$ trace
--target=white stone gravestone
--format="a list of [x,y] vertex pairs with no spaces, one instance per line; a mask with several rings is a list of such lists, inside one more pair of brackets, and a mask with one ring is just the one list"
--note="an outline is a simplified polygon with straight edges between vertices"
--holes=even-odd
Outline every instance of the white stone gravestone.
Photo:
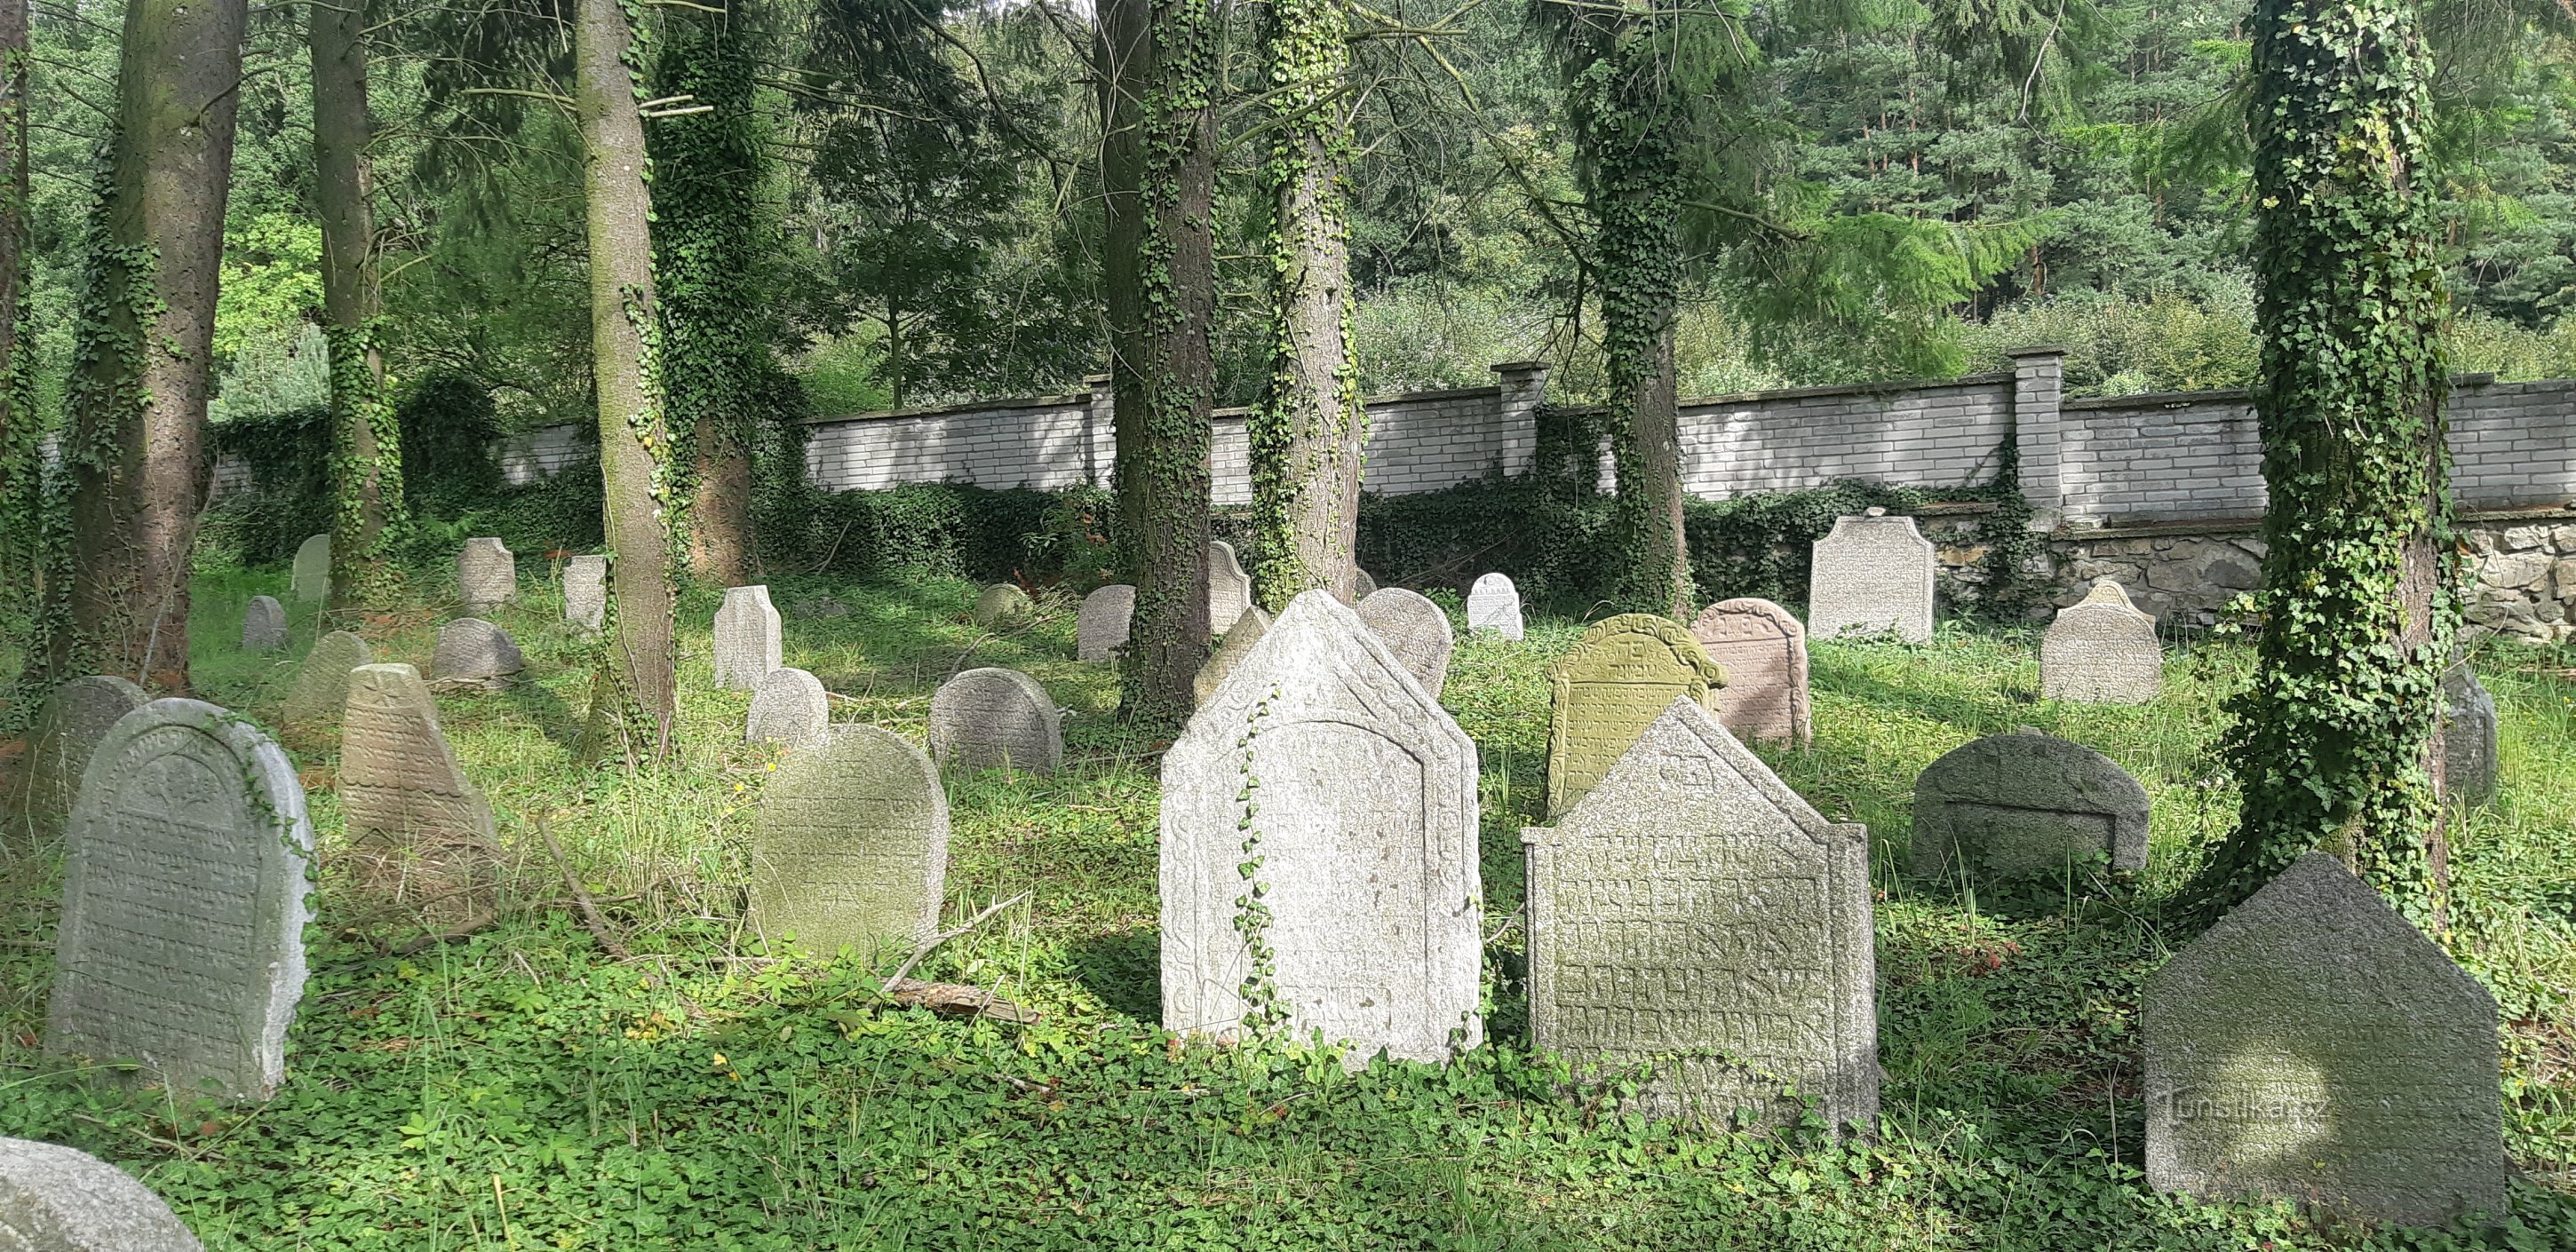
[[1446,612],[1422,595],[1404,588],[1388,588],[1376,591],[1360,602],[1356,611],[1362,623],[1373,630],[1435,699],[1443,692],[1455,641]]
[[303,541],[293,559],[291,578],[291,596],[301,602],[321,601],[328,597],[331,572],[331,540],[329,534],[316,534]]
[[2060,610],[2044,636],[2041,651],[2041,693],[2043,698],[2070,702],[2140,704],[2154,701],[2161,687],[2162,652],[2153,618],[2134,608],[2118,581],[2105,577],[2096,581],[2083,601]]
[[843,724],[820,749],[788,755],[766,785],[752,839],[751,914],[755,928],[774,944],[792,935],[797,948],[825,956],[849,948],[864,961],[911,948],[934,933],[942,900],[949,839],[949,814],[934,764],[920,749],[889,731],[871,725]]
[[604,627],[607,604],[608,558],[604,555],[572,556],[565,564],[563,574],[564,620],[589,631],[598,631]]
[[719,688],[756,689],[760,681],[783,664],[782,619],[770,600],[765,584],[729,588],[713,622],[714,680]]
[[1134,610],[1135,588],[1131,585],[1113,584],[1098,588],[1084,598],[1077,613],[1077,660],[1085,662],[1110,662],[1126,644]]
[[830,736],[829,693],[816,676],[802,669],[781,666],[763,678],[755,689],[747,718],[745,738],[748,743],[776,743],[794,752],[821,747]]
[[241,648],[250,652],[265,652],[284,647],[288,641],[288,627],[284,608],[275,598],[265,595],[253,596],[247,605],[241,631]]
[[1510,640],[1521,640],[1524,636],[1524,624],[1519,594],[1512,578],[1499,572],[1489,572],[1478,577],[1470,590],[1466,604],[1469,633],[1490,631]]
[[1042,685],[1029,675],[1005,668],[989,667],[962,672],[937,689],[931,704],[928,735],[933,759],[941,765],[970,770],[1001,768],[1049,774],[1062,765],[1062,745],[1059,710]]
[[1911,516],[1887,516],[1881,508],[1870,508],[1865,515],[1839,517],[1829,535],[1812,546],[1808,631],[1818,638],[1890,633],[1905,643],[1928,642],[1933,630],[1935,545],[1920,535]]
[[159,1197],[120,1168],[72,1148],[33,1140],[0,1138],[0,1248],[13,1252],[202,1252],[202,1245]]
[[973,621],[979,626],[988,628],[1011,624],[1026,619],[1034,610],[1034,603],[1020,587],[1011,583],[994,583],[983,589],[972,611]]
[[1207,552],[1207,607],[1212,630],[1217,623],[1234,623],[1252,604],[1252,581],[1242,567],[1232,546],[1224,540],[1210,540]]
[[1224,680],[1241,661],[1272,623],[1270,615],[1258,606],[1251,606],[1224,632],[1216,648],[1202,665],[1193,680],[1194,705],[1203,705],[1222,685]]
[[457,560],[457,578],[463,605],[468,615],[479,615],[508,602],[516,593],[517,573],[514,555],[498,537],[477,537],[467,541]]

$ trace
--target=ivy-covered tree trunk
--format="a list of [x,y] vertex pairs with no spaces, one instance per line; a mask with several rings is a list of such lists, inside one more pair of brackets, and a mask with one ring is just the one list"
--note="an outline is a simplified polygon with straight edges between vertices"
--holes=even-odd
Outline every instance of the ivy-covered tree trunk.
[[1113,376],[1122,564],[1138,590],[1122,682],[1131,715],[1152,721],[1186,717],[1211,630],[1206,603],[1212,433],[1214,277],[1213,262],[1215,19],[1210,0],[1104,0],[1099,23],[1106,219],[1105,278]]
[[0,602],[33,608],[41,603],[48,514],[42,467],[40,415],[33,402],[33,370],[24,348],[33,338],[24,322],[28,308],[27,213],[30,191],[27,101],[30,26],[27,0],[0,0]]
[[53,674],[99,672],[126,675],[157,691],[187,691],[190,553],[206,483],[204,429],[247,0],[136,0],[126,8],[118,78],[118,110],[98,202],[84,246],[86,270],[77,327],[80,358],[69,399],[71,428],[62,451],[71,481],[70,631],[51,639]]
[[1259,178],[1273,209],[1268,307],[1274,364],[1265,391],[1249,416],[1250,467],[1262,557],[1253,571],[1259,599],[1276,611],[1302,591],[1321,587],[1349,597],[1356,583],[1355,545],[1367,422],[1351,357],[1348,296],[1347,113],[1337,100],[1349,62],[1345,6],[1338,0],[1272,0],[1263,33],[1263,59],[1269,86],[1270,144]]
[[604,492],[604,532],[613,553],[610,620],[590,717],[595,751],[610,746],[599,738],[614,736],[630,767],[668,755],[676,732],[674,549],[670,512],[671,443],[663,416],[648,196],[644,179],[647,157],[631,61],[632,36],[621,0],[578,0],[575,35],[575,109],[584,143],[594,366]]
[[2261,378],[2257,399],[2269,500],[2258,673],[2233,706],[2239,720],[2227,750],[2243,791],[2239,826],[2201,875],[2197,896],[2213,914],[2252,892],[2299,855],[2322,846],[2344,857],[2421,923],[2439,926],[2446,873],[2428,752],[2439,706],[2437,687],[2459,616],[2443,559],[2450,533],[2441,403],[2446,381],[2434,333],[2444,308],[2426,173],[2428,63],[2412,0],[2258,0],[2254,20],[2252,123],[2255,141]]
[[399,426],[386,387],[383,355],[377,339],[382,296],[372,219],[368,69],[364,8],[359,4],[315,3],[309,7],[316,172],[316,200],[323,244],[321,264],[334,434],[332,556],[329,603],[334,612],[388,601],[399,584],[389,548],[403,507]]

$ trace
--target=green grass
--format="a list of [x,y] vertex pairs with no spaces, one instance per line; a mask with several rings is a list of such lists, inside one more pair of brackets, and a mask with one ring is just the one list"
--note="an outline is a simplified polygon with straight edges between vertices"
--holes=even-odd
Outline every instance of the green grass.
[[[1834,1145],[1810,1130],[1740,1137],[1627,1118],[1527,1048],[1517,927],[1490,949],[1491,1045],[1448,1068],[1381,1062],[1360,1073],[1281,1045],[1219,1050],[1157,1029],[1156,768],[1150,750],[1114,722],[1115,676],[1071,661],[1072,604],[1050,597],[1029,626],[995,638],[970,625],[971,583],[773,584],[787,627],[787,657],[848,698],[835,712],[919,737],[938,680],[979,663],[1027,669],[1067,707],[1068,769],[1054,776],[952,776],[951,921],[1026,891],[1029,898],[932,954],[915,975],[978,984],[1042,1014],[1028,1027],[881,1007],[862,969],[773,961],[743,926],[745,840],[769,756],[739,743],[747,694],[709,688],[710,592],[683,601],[685,760],[642,780],[576,768],[571,749],[589,687],[584,649],[558,629],[551,586],[532,576],[521,603],[496,615],[528,652],[534,682],[514,692],[440,697],[448,734],[501,815],[514,908],[495,928],[399,956],[359,926],[337,876],[332,744],[297,745],[324,851],[312,969],[283,1092],[261,1108],[225,1109],[71,1070],[38,1053],[59,869],[50,854],[0,861],[0,1133],[64,1141],[124,1163],[172,1201],[213,1249],[805,1248],[2002,1249],[2576,1248],[2576,702],[2565,656],[2512,652],[2486,658],[2505,724],[2503,793],[2456,824],[2460,957],[2505,1006],[2510,1145],[2526,1172],[2510,1216],[2475,1231],[2319,1230],[2282,1208],[2177,1201],[2143,1186],[2138,981],[2188,937],[2167,927],[2163,899],[2232,818],[2233,795],[2211,751],[2220,698],[2248,673],[2243,648],[2204,646],[2171,659],[2166,697],[2137,710],[2038,702],[2034,636],[1945,630],[1927,647],[1816,645],[1814,750],[1764,753],[1822,812],[1873,830],[1886,1128],[1877,1142]],[[2001,917],[1899,877],[1914,773],[1951,746],[2027,723],[2095,745],[2139,775],[2154,800],[2152,867],[2136,887],[2049,916]],[[1524,642],[1463,641],[1445,700],[1481,750],[1488,933],[1521,906],[1520,830],[1540,817],[1549,663],[1580,627],[1540,620]],[[284,571],[211,574],[197,584],[194,669],[206,697],[266,717],[315,631],[308,614],[288,653],[249,657],[232,648],[247,594],[283,591]],[[633,954],[612,961],[572,917],[561,875],[532,831],[541,812]],[[380,657],[426,665],[442,604],[368,623]],[[818,620],[796,606],[827,591],[850,612]]]

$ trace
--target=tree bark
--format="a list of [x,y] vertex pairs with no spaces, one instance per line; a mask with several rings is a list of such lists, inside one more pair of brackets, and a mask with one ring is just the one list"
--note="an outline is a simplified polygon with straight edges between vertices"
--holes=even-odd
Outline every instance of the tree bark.
[[1636,493],[1635,515],[1642,519],[1644,562],[1638,575],[1644,601],[1663,614],[1686,621],[1694,615],[1694,586],[1689,569],[1678,411],[1674,306],[1668,305],[1661,311],[1660,325],[1651,332],[1651,368],[1631,386],[1625,399],[1631,430],[1627,459],[1618,466],[1619,491]]
[[611,626],[590,720],[595,735],[614,733],[630,767],[668,755],[676,732],[675,604],[667,494],[671,452],[661,399],[648,369],[649,335],[657,335],[644,138],[628,56],[631,34],[620,0],[579,0],[575,34],[575,103],[584,145],[595,383],[604,487],[604,531],[613,553]]
[[72,482],[71,634],[57,643],[55,673],[90,671],[130,675],[154,691],[188,690],[189,559],[206,482],[204,430],[247,0],[137,0],[126,9],[118,79],[118,123],[89,243],[91,270],[78,329],[84,354],[71,396],[72,429],[64,451]]
[[402,508],[399,430],[385,386],[383,357],[376,326],[382,302],[372,220],[368,65],[363,6],[316,3],[309,7],[316,171],[316,198],[323,242],[321,271],[330,359],[334,441],[333,488],[335,495],[329,605],[335,613],[390,599],[397,577],[387,549],[389,516]]
[[32,364],[21,357],[30,180],[27,107],[29,24],[27,0],[0,0],[0,163],[0,258],[0,598],[32,605],[42,604],[44,502],[38,413],[32,403]]

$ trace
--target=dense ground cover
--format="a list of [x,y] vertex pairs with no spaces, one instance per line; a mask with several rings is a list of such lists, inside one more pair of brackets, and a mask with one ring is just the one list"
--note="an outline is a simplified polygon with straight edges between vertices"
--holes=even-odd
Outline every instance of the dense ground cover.
[[[951,922],[1028,893],[926,959],[915,974],[983,986],[1040,1014],[1032,1025],[952,1020],[883,1004],[862,962],[782,963],[742,921],[745,837],[771,756],[738,743],[747,694],[709,688],[710,592],[684,601],[686,761],[662,776],[630,780],[573,763],[589,663],[540,578],[499,617],[527,650],[533,682],[509,693],[441,697],[442,716],[469,771],[493,798],[514,856],[512,912],[474,936],[400,952],[401,929],[338,889],[332,744],[295,745],[324,849],[312,971],[281,1095],[257,1109],[218,1109],[38,1057],[59,864],[49,851],[0,855],[0,1133],[69,1142],[136,1169],[217,1249],[1180,1247],[1522,1249],[2573,1247],[2576,1237],[2576,679],[2562,655],[2502,651],[2484,658],[2504,719],[2502,794],[2458,823],[2459,958],[2495,991],[2507,1016],[2508,1139],[2526,1174],[2509,1215],[2452,1233],[2321,1230],[2276,1207],[2202,1205],[2153,1195],[2142,1181],[2137,982],[2188,937],[2167,924],[2162,899],[2232,817],[2233,795],[2211,751],[2219,697],[2246,676],[2247,650],[2221,642],[2174,654],[2165,698],[2141,710],[2039,702],[2033,636],[1945,629],[1931,646],[1816,645],[1814,749],[1765,754],[1819,810],[1873,830],[1886,1117],[1877,1142],[1835,1146],[1814,1130],[1743,1137],[1636,1121],[1529,1050],[1519,992],[1520,829],[1541,811],[1548,664],[1580,628],[1537,621],[1526,642],[1463,641],[1446,700],[1481,750],[1492,1044],[1447,1069],[1380,1061],[1360,1074],[1287,1043],[1219,1050],[1158,1031],[1153,749],[1115,724],[1113,674],[1072,662],[1070,601],[1047,597],[1035,623],[995,636],[968,624],[971,583],[773,584],[787,619],[787,658],[847,697],[836,712],[919,736],[937,682],[976,663],[1027,669],[1068,708],[1069,768],[1054,777],[952,776]],[[2054,917],[2012,918],[1900,875],[1912,776],[1950,746],[2027,723],[2096,745],[2142,777],[2154,800],[2152,867],[2136,887]],[[201,579],[195,670],[207,698],[265,718],[315,631],[307,611],[289,653],[250,656],[230,647],[247,594],[284,591],[282,569]],[[541,815],[632,954],[613,960],[571,915],[562,876],[533,831]],[[444,605],[369,621],[380,657],[425,665]],[[799,612],[827,593],[846,615]]]

